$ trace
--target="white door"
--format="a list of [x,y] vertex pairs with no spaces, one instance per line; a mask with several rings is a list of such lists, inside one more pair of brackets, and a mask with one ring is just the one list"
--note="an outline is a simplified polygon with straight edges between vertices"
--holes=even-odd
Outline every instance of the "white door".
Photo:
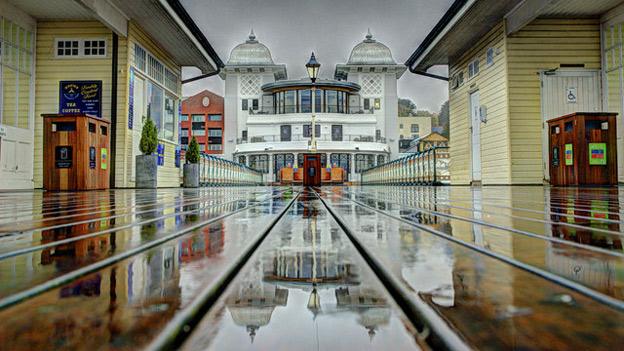
[[144,89],[145,83],[143,79],[135,75],[133,91],[133,125],[132,142],[131,181],[135,181],[136,174],[136,169],[135,164],[136,156],[140,154],[140,142],[143,125],[143,117],[145,114]]
[[481,154],[480,131],[480,127],[481,123],[479,109],[480,111],[480,97],[479,90],[470,94],[471,122],[471,157],[472,181],[475,182],[481,181]]
[[548,144],[547,121],[551,119],[575,112],[595,112],[601,110],[601,92],[600,71],[592,70],[562,70],[553,72],[541,72],[541,81],[542,141],[542,150],[544,179],[549,180],[548,153]]
[[3,136],[0,136],[0,189],[33,189],[33,133],[31,129],[18,128],[4,125],[0,125],[3,130]]

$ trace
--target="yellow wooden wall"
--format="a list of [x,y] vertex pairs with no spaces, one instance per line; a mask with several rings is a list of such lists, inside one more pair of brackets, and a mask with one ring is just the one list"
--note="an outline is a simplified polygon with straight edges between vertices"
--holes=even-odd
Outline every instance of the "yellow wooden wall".
[[[507,99],[508,95],[507,88],[506,56],[504,26],[502,22],[486,35],[454,64],[449,67],[449,76],[453,77],[460,71],[464,71],[464,84],[454,91],[449,85],[450,123],[451,176],[451,184],[468,184],[472,181],[471,170],[471,143],[469,93],[480,90],[480,103],[486,106],[488,111],[488,122],[481,125],[481,150],[482,184],[510,184],[510,156]],[[480,59],[480,73],[471,79],[468,78],[468,65],[476,58]],[[495,48],[496,53],[493,66],[488,67],[486,63],[486,53],[489,47]]]
[[[117,158],[116,178],[116,187],[134,187],[134,183],[131,179],[132,169],[134,162],[132,158],[133,136],[132,130],[128,129],[128,103],[129,71],[134,59],[134,46],[136,42],[159,60],[169,69],[181,78],[181,68],[171,57],[171,56],[133,22],[131,21],[128,28],[128,37],[124,49],[127,54],[125,58],[126,62],[123,74],[123,79],[121,73],[119,79],[121,92],[122,86],[124,92],[123,101],[120,97],[120,102],[123,106],[123,112],[120,110],[118,117],[118,143],[117,141],[118,154],[122,156]],[[180,169],[175,166],[175,148],[177,144],[178,136],[178,130],[176,129],[174,137],[175,142],[160,140],[165,146],[165,165],[158,167],[158,187],[178,187],[180,184]],[[181,87],[178,87],[177,95],[181,96]],[[142,116],[134,116],[134,118],[139,118]],[[176,110],[176,119],[178,118]]]
[[591,19],[536,19],[520,31],[509,36],[507,40],[509,80],[509,105],[511,140],[511,181],[515,184],[541,184],[543,180],[542,157],[542,141],[541,88],[539,72],[548,69],[559,68],[561,64],[584,64],[587,69],[601,69],[600,28],[599,20]]
[[[102,80],[102,110],[104,118],[110,119],[111,63],[112,33],[107,27],[96,21],[39,21],[37,25],[36,48],[36,58],[35,107],[34,174],[34,186],[41,189],[43,180],[43,123],[41,114],[50,113],[58,113],[59,97],[59,81],[64,80]],[[75,59],[71,58],[55,59],[55,38],[105,38],[107,42],[107,57],[92,59]]]
[[[36,187],[42,187],[43,124],[41,114],[58,112],[59,97],[59,80],[102,80],[102,110],[104,118],[110,119],[111,99],[112,31],[97,21],[42,21],[38,23],[36,46],[35,133],[34,177]],[[181,76],[181,69],[162,48],[132,22],[130,22],[128,38],[120,36],[118,41],[117,132],[115,166],[115,187],[133,187],[135,182],[130,182],[131,168],[135,166],[132,157],[132,132],[128,127],[128,105],[129,71],[132,60],[134,42],[138,43],[156,57],[171,70]],[[107,42],[107,57],[99,59],[56,59],[54,51],[55,38],[105,38]],[[160,141],[165,144],[165,165],[159,168],[159,187],[179,187],[179,168],[175,168],[175,148],[177,142]],[[177,129],[173,140],[178,140]],[[177,94],[181,94],[179,86]]]

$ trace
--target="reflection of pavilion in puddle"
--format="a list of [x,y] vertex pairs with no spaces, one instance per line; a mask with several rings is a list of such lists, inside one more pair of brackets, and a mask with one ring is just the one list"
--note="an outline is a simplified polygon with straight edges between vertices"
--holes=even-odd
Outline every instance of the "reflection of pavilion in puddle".
[[[253,267],[237,285],[225,302],[235,324],[245,327],[251,338],[252,343],[258,329],[269,324],[274,310],[279,306],[287,306],[289,291],[299,290],[309,294],[305,306],[312,314],[312,319],[316,324],[318,316],[329,316],[334,314],[355,312],[359,315],[358,323],[364,327],[372,339],[379,327],[388,324],[391,316],[390,308],[386,300],[380,292],[368,286],[361,286],[365,280],[362,279],[360,269],[352,263],[353,259],[344,252],[344,234],[331,226],[329,222],[312,215],[314,208],[300,208],[308,224],[281,235],[278,247],[266,253],[263,258],[258,260]],[[335,301],[321,301],[321,295],[326,296],[322,291],[333,290],[335,294]]]

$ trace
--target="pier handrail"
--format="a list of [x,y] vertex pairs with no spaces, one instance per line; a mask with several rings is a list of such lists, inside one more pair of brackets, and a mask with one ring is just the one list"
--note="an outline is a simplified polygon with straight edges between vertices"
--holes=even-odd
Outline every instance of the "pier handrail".
[[429,149],[411,154],[364,170],[361,174],[361,185],[416,185],[420,184],[433,185],[446,185],[450,184],[449,164],[450,166],[449,147],[443,146],[434,146]]
[[[200,184],[203,186],[234,186],[238,185],[242,186],[255,185],[259,185],[263,184],[263,176],[261,172],[243,164],[231,161],[226,159],[202,152],[200,153],[199,168]],[[184,163],[185,159],[183,155],[180,162]]]

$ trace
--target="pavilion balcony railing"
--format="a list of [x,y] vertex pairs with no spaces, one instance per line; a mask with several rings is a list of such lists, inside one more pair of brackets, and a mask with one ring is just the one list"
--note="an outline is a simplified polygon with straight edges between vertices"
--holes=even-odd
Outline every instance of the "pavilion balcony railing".
[[[316,141],[339,142],[356,142],[379,143],[386,143],[386,137],[377,137],[370,135],[347,135],[335,136],[324,134],[316,137]],[[253,136],[246,139],[242,138],[237,138],[237,144],[257,143],[278,142],[294,142],[305,141],[309,142],[311,138],[300,135],[292,135],[289,137],[283,137],[279,135],[266,135],[264,136]]]
[[[259,185],[263,184],[263,177],[262,173],[248,166],[211,155],[202,153],[199,162],[200,186],[244,186]],[[184,157],[181,157],[181,163],[185,162]]]
[[[312,112],[310,105],[303,108],[299,105],[284,105],[280,107],[268,106],[264,106],[259,109],[255,110],[251,108],[249,109],[249,113],[253,115],[265,115],[288,114],[311,114]],[[366,109],[362,106],[354,106],[342,107],[326,105],[318,106],[314,112],[318,114],[325,113],[350,114],[371,114],[375,113],[373,108]]]
[[361,175],[361,184],[366,185],[450,185],[450,177],[449,168],[450,162],[449,147],[432,147],[430,149],[403,157],[384,164],[373,167],[363,171]]

